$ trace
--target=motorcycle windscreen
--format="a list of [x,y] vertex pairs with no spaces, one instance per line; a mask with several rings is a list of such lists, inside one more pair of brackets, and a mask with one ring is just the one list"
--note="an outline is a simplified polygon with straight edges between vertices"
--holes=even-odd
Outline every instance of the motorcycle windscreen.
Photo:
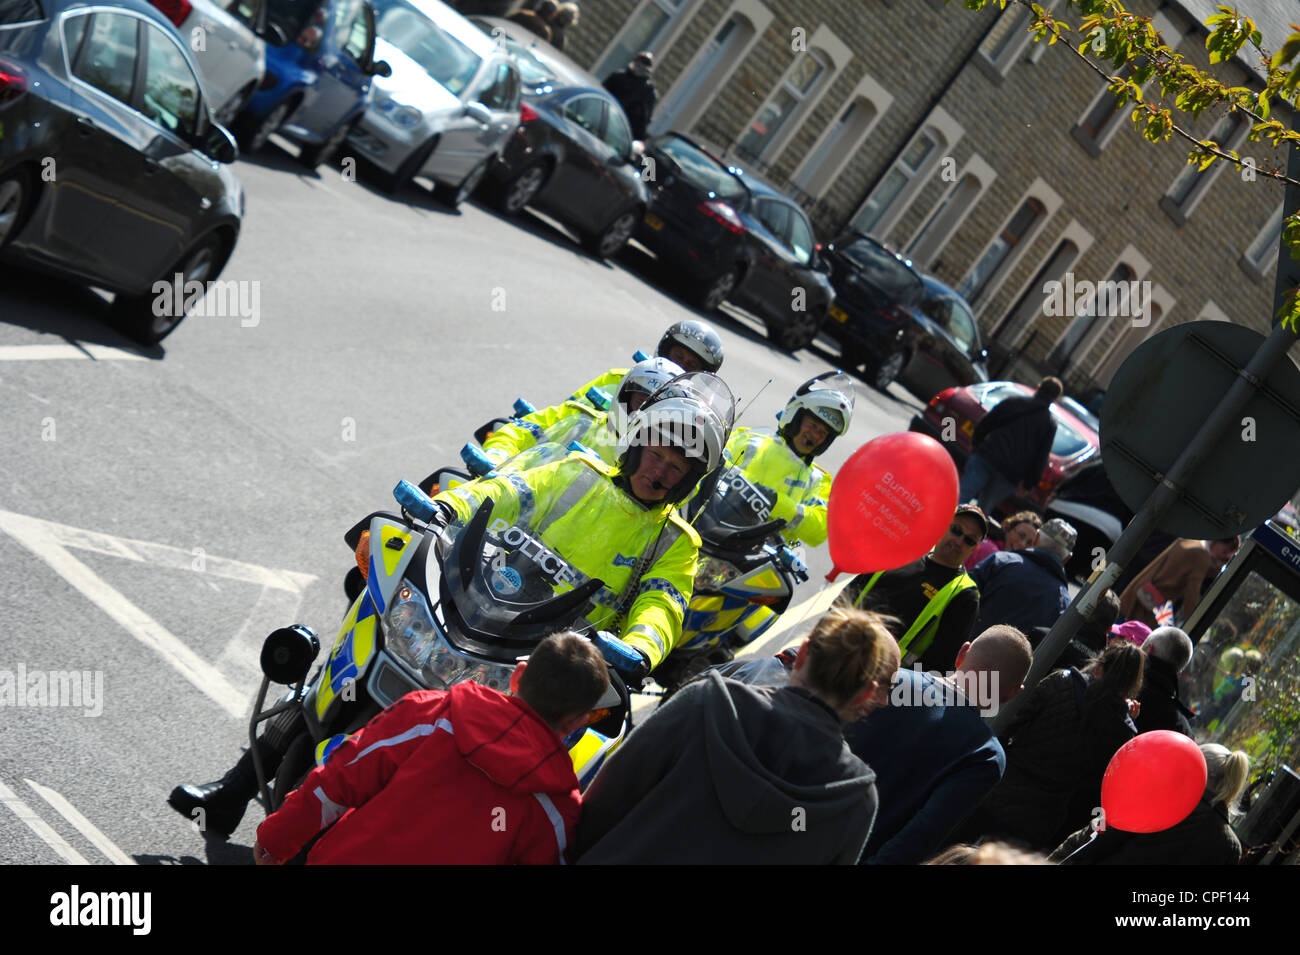
[[472,645],[467,648],[496,657],[527,650],[550,631],[584,617],[591,609],[590,598],[602,585],[602,581],[588,577],[546,546],[533,526],[491,518],[491,504],[489,500],[466,526],[449,528],[442,540],[451,542],[440,557],[443,582],[457,619],[454,629]]
[[771,489],[751,482],[740,468],[731,465],[721,472],[711,494],[693,523],[700,536],[709,541],[725,542],[730,538],[751,532],[772,520],[771,513],[776,501],[775,493]]

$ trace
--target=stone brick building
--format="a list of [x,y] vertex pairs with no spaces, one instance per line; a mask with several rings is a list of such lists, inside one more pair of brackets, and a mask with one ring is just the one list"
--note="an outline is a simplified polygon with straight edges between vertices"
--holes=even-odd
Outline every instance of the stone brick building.
[[[1062,47],[1031,43],[1023,9],[967,11],[955,0],[721,0],[584,0],[580,27],[570,32],[566,52],[603,78],[642,47],[654,50],[659,101],[652,130],[681,129],[788,192],[806,207],[824,239],[854,228],[884,241],[965,294],[975,310],[995,375],[1028,379],[1047,369],[1063,375],[1076,394],[1105,387],[1121,362],[1147,335],[1173,324],[1204,318],[1233,321],[1267,332],[1270,322],[1283,187],[1260,176],[1253,183],[1223,163],[1201,173],[1186,163],[1187,148],[1178,139],[1154,145],[1142,140],[1099,78]],[[1200,67],[1208,66],[1203,19],[1215,12],[1212,0],[1133,0],[1130,9],[1152,17],[1165,39]],[[1221,111],[1195,120],[1175,114],[1192,131],[1251,156],[1263,167],[1286,164],[1266,143],[1244,144],[1248,124]],[[1067,291],[1104,281],[1150,292],[1135,299],[1104,297],[1047,315],[1044,287],[1059,280]],[[1284,15],[1266,0],[1242,0],[1237,4],[1257,19],[1271,50],[1289,34]],[[1248,85],[1256,78],[1241,61],[1213,68],[1229,85]],[[1062,0],[1039,0],[1059,10]]]

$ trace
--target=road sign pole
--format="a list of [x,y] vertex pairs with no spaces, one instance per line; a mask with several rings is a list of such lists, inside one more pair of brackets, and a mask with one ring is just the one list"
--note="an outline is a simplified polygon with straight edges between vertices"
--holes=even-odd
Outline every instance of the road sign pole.
[[[1111,587],[1179,497],[1181,490],[1208,456],[1215,452],[1228,430],[1239,425],[1242,412],[1260,385],[1297,340],[1297,334],[1278,323],[1235,379],[1227,393],[1107,553],[1107,565],[1078,594],[1035,651],[1034,662],[1023,684],[1027,691],[1052,670],[1055,662],[1093,610],[1102,594]],[[1000,709],[992,724],[995,731],[1001,733],[1008,727],[1025,695],[1024,691]],[[1300,187],[1287,184],[1283,218],[1300,209]],[[1295,286],[1291,268],[1284,270],[1279,262],[1277,299],[1279,303],[1285,290]],[[1300,179],[1300,149],[1291,148],[1288,173],[1291,179]],[[1284,244],[1280,250],[1284,258],[1288,253]],[[1279,449],[1279,453],[1291,453],[1294,449]]]

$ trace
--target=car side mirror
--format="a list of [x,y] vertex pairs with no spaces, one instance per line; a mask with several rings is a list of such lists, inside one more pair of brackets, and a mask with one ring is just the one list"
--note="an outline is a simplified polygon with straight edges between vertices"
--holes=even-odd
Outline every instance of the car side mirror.
[[389,77],[393,74],[391,67],[386,60],[379,60],[370,65],[367,71],[370,75],[375,75],[383,77]]
[[288,35],[284,28],[277,23],[271,22],[259,34],[263,40],[275,47],[284,47],[290,42]]
[[224,164],[234,163],[238,159],[239,153],[236,141],[231,133],[224,127],[213,122],[202,138],[199,147],[202,153],[217,162]]
[[477,122],[482,125],[489,125],[492,119],[490,110],[485,105],[480,102],[474,101],[466,105],[464,110],[465,114]]

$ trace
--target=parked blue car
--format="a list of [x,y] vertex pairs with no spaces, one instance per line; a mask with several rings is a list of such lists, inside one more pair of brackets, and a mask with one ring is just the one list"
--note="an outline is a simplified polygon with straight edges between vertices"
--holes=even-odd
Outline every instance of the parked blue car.
[[374,60],[376,21],[374,9],[363,0],[268,0],[268,21],[279,26],[290,41],[283,46],[267,46],[265,79],[232,128],[246,154],[258,151],[277,130],[301,146],[300,160],[311,169],[328,159],[346,138],[370,101],[372,75],[391,76],[389,64]]

